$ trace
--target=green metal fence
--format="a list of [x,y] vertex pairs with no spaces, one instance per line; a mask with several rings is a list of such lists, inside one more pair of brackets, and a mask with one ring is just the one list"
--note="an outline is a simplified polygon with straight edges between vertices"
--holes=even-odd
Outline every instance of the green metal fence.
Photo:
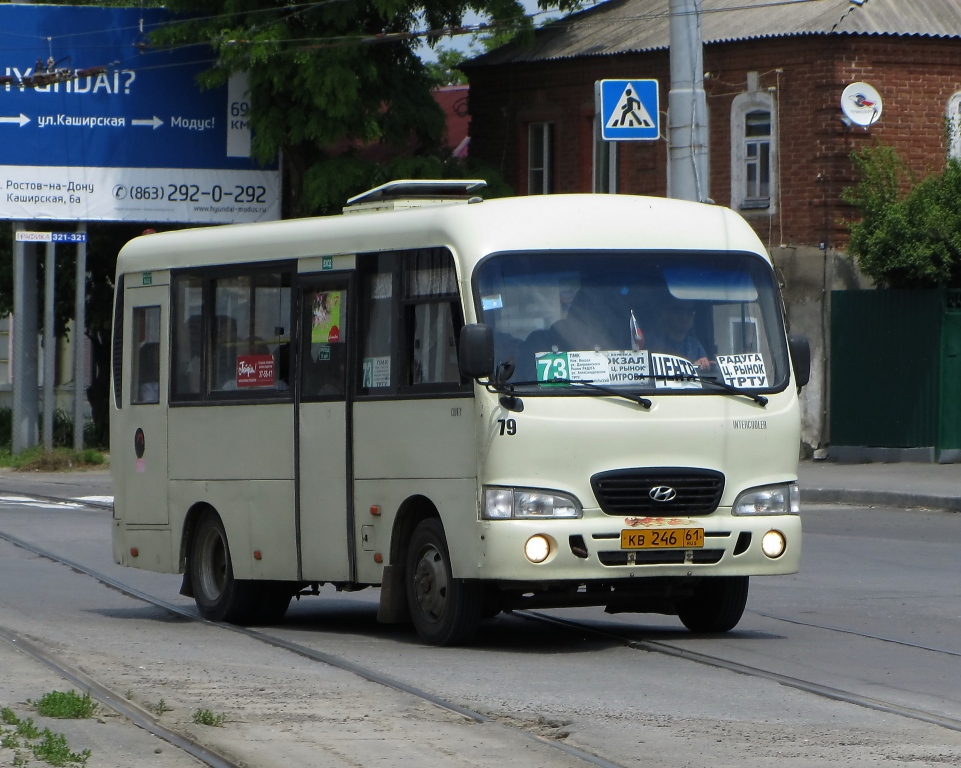
[[830,419],[832,445],[896,448],[934,447],[938,456],[944,449],[961,449],[961,293],[938,290],[862,290],[858,291],[832,291]]

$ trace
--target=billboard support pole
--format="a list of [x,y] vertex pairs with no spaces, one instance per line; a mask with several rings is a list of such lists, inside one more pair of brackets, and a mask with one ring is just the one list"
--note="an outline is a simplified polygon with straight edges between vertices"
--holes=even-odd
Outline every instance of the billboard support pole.
[[16,231],[26,228],[23,221],[15,221],[13,226],[14,238],[13,248],[14,294],[13,385],[13,410],[12,449],[15,454],[38,444],[38,414],[37,297],[37,274],[34,244],[30,244],[30,253],[27,255],[27,243],[16,241]]
[[[83,441],[85,384],[85,332],[86,262],[86,237],[76,245],[76,281],[74,324],[74,412],[73,416],[74,430],[74,449],[82,452],[84,445]],[[85,222],[81,222],[78,227],[78,232],[86,234],[87,226]]]
[[56,245],[53,241],[46,243],[44,266],[45,288],[44,305],[43,352],[43,447],[48,452],[53,450],[56,370],[56,348],[54,303],[55,299],[55,281]]

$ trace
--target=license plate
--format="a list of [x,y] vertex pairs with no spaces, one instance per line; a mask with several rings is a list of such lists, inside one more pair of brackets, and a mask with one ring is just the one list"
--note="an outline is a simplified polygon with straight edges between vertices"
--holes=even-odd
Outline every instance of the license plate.
[[694,548],[702,548],[704,544],[704,528],[671,528],[669,529],[627,529],[621,531],[621,549],[646,549],[679,548],[687,549]]

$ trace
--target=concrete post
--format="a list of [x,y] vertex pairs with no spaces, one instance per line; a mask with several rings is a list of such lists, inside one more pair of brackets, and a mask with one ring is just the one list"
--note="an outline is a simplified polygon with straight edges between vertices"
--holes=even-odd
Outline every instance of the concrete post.
[[706,99],[703,84],[703,59],[700,20],[701,0],[670,0],[670,60],[671,84],[668,109],[669,129],[668,197],[704,202],[709,199],[708,117]]
[[43,345],[43,443],[45,451],[53,451],[56,369],[56,345],[54,304],[55,300],[55,278],[56,244],[50,241],[46,246],[44,266],[45,270],[45,281]]
[[13,224],[14,240],[13,245],[14,311],[13,367],[13,408],[12,451],[18,453],[38,444],[38,359],[37,336],[37,277],[35,247],[16,240],[16,232],[25,229],[24,222],[16,220]]
[[[74,450],[83,451],[84,403],[86,398],[84,357],[85,337],[86,255],[86,241],[77,243],[75,304],[74,321],[74,412],[73,416],[74,426]],[[86,233],[87,229],[86,223],[80,223],[77,232]]]

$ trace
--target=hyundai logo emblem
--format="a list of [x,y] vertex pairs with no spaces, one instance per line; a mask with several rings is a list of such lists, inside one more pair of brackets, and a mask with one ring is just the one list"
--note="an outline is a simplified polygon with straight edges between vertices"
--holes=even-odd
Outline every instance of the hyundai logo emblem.
[[655,486],[649,491],[649,495],[652,500],[659,502],[668,502],[674,500],[677,494],[676,490],[668,486]]

